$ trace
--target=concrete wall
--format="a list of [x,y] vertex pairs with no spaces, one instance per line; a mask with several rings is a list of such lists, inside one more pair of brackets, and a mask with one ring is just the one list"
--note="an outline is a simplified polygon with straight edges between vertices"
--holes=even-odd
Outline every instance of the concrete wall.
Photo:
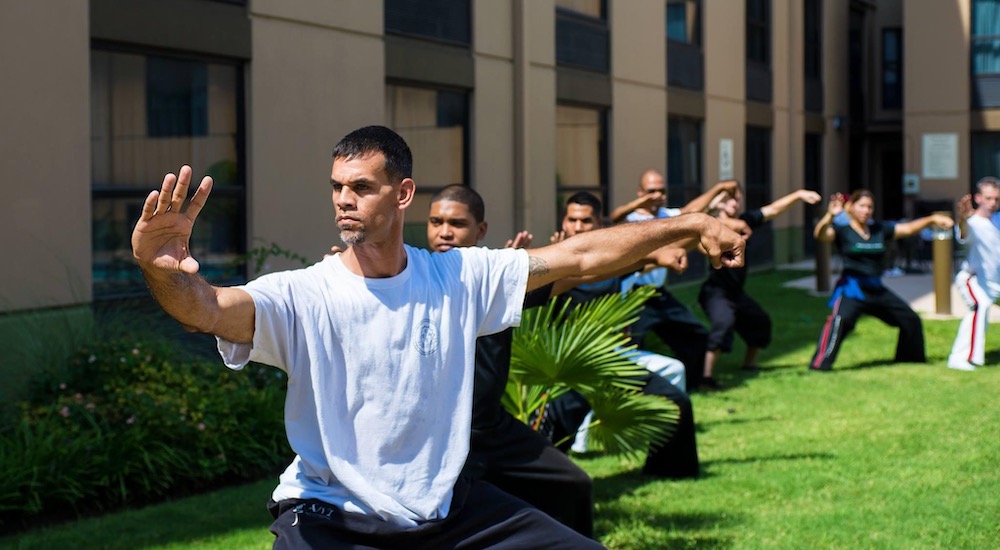
[[[289,3],[276,0],[257,0],[251,3],[253,50],[248,79],[248,212],[250,245],[276,243],[285,248],[317,260],[334,244],[340,244],[336,229],[329,180],[332,163],[331,150],[343,135],[361,126],[384,123],[384,59],[382,35],[383,15],[381,2],[341,1],[335,7],[323,0]],[[294,265],[273,258],[265,271],[273,271]]]
[[0,311],[88,302],[91,298],[91,169],[90,142],[89,17],[87,3],[74,0],[54,0],[46,2],[3,2],[0,16],[0,71],[4,76],[0,105],[0,169],[5,200],[0,201],[0,250],[3,266],[0,270]]
[[[904,166],[921,174],[920,199],[953,199],[967,192],[970,184],[970,130],[969,43],[968,35],[970,24],[969,2],[962,0],[944,0],[935,2],[906,2],[903,13],[904,37],[904,100],[905,110],[904,133]],[[923,135],[936,133],[949,133],[958,135],[957,177],[950,179],[926,179],[921,169]],[[927,36],[933,36],[935,40],[919,40]]]
[[611,67],[613,107],[610,118],[610,204],[608,210],[633,198],[642,172],[651,167],[665,173],[667,152],[667,137],[666,52],[664,36],[665,4],[662,0],[633,0],[626,4],[618,3],[610,16],[612,62]]
[[745,3],[704,2],[703,32],[704,42],[706,115],[704,123],[704,133],[705,183],[710,184],[719,180],[719,139],[733,139],[734,177],[741,180],[745,178],[745,133],[746,119],[745,94]]

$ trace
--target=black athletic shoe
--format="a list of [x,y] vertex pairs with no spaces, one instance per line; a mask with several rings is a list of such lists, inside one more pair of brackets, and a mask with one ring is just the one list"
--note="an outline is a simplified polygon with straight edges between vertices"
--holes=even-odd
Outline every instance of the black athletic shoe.
[[831,368],[827,367],[815,367],[811,365],[808,368],[809,371],[816,372],[822,372],[827,373],[831,372]]
[[705,391],[717,391],[723,389],[720,383],[711,377],[703,377],[698,389]]

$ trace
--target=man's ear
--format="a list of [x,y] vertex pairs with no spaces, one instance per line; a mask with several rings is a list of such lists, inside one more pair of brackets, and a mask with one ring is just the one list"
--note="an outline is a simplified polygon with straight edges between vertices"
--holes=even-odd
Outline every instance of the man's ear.
[[478,232],[476,240],[477,240],[477,243],[483,240],[486,236],[488,227],[488,223],[484,221],[478,224]]
[[410,178],[404,178],[399,185],[398,190],[398,203],[400,209],[406,209],[412,202],[415,195],[415,182]]

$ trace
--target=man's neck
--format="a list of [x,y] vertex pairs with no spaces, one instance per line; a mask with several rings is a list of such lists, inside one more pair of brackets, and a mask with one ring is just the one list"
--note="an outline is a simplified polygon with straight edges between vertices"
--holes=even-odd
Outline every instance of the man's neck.
[[346,268],[354,274],[368,278],[387,278],[395,276],[402,272],[407,264],[407,256],[401,239],[388,243],[363,243],[348,247],[340,257]]
[[975,210],[974,214],[988,219],[992,218],[996,213],[996,212],[983,208]]

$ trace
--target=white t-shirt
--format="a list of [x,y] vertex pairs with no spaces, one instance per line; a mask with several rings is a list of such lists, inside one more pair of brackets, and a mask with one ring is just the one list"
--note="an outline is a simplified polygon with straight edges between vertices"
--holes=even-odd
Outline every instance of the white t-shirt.
[[990,296],[995,301],[1000,295],[1000,230],[987,218],[977,215],[972,215],[966,222],[968,234],[963,242],[968,245],[968,255],[961,269],[965,271],[976,275],[980,285]]
[[[626,292],[636,286],[653,286],[659,288],[666,286],[668,273],[666,268],[657,268],[644,272],[639,272],[623,279],[622,284],[622,292]],[[680,216],[683,211],[679,208],[672,208],[660,207],[657,211],[655,217],[651,214],[641,213],[634,211],[629,213],[626,217],[626,222],[636,222]]]
[[347,511],[376,516],[398,526],[413,526],[423,521],[444,518],[449,512],[454,486],[467,458],[470,434],[475,345],[476,338],[519,324],[528,273],[528,254],[523,250],[490,250],[483,248],[463,248],[436,254],[406,246],[407,266],[398,276],[378,279],[364,278],[347,270],[338,254],[305,269],[266,275],[244,286],[257,307],[253,346],[219,340],[219,351],[228,367],[238,370],[251,360],[274,366],[288,373],[285,418],[287,437],[297,456],[281,476],[272,499],[311,498],[323,500]]

